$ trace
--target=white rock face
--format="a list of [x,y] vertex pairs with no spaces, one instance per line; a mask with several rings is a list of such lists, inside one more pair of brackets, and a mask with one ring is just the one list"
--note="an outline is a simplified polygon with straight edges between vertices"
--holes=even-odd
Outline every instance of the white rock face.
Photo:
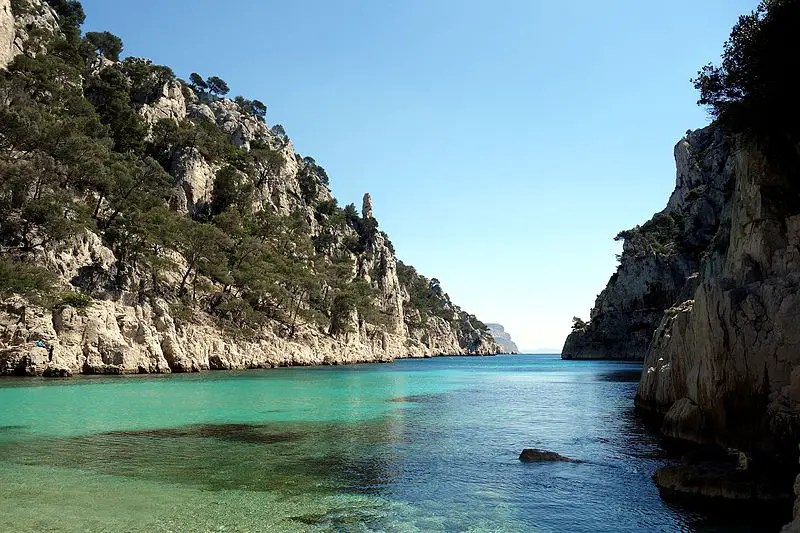
[[230,136],[232,141],[237,147],[249,149],[251,141],[258,137],[263,137],[267,135],[267,129],[266,124],[252,116],[243,112],[235,102],[227,99],[223,99],[212,103],[209,106],[214,114],[217,124],[224,132]]
[[201,119],[210,121],[215,123],[216,119],[214,113],[208,105],[202,103],[196,102],[192,102],[187,104],[187,112],[189,117],[197,119]]
[[204,205],[211,201],[216,172],[220,169],[219,165],[208,163],[195,148],[189,148],[177,154],[173,160],[171,172],[180,191],[176,193],[178,198],[176,208],[180,212],[189,212],[194,213]]
[[41,0],[28,0],[27,9],[23,12],[16,13],[12,11],[11,0],[0,0],[0,68],[6,68],[11,61],[18,55],[25,52],[31,55],[35,55],[43,51],[38,43],[29,43],[28,28],[35,27],[50,33],[57,33],[59,29],[55,14],[49,6]]
[[12,13],[10,0],[0,0],[0,68],[6,68],[15,55],[14,41],[16,36],[15,22],[13,13]]
[[162,119],[170,119],[179,122],[187,117],[187,112],[186,103],[180,82],[172,81],[165,84],[161,89],[159,96],[151,103],[144,103],[140,109],[139,112],[146,122],[151,125]]

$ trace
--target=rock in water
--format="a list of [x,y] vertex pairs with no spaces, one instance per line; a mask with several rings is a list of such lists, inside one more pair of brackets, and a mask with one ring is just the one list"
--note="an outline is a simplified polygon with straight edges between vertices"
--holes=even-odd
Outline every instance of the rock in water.
[[527,448],[522,451],[519,457],[519,460],[525,462],[558,462],[581,463],[584,461],[582,461],[566,457],[554,452],[532,448]]

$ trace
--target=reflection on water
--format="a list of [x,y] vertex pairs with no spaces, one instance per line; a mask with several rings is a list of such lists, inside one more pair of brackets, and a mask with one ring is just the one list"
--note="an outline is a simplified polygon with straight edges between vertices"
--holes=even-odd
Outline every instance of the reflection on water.
[[[629,363],[563,362],[552,356],[520,356],[479,359],[444,358],[387,365],[297,369],[114,380],[76,380],[62,384],[0,385],[0,457],[0,505],[19,512],[0,514],[2,531],[299,531],[736,531],[724,518],[700,514],[663,504],[650,478],[664,458],[657,439],[633,412],[632,401],[641,368]],[[517,455],[525,447],[541,448],[586,462],[582,463],[520,463]]]

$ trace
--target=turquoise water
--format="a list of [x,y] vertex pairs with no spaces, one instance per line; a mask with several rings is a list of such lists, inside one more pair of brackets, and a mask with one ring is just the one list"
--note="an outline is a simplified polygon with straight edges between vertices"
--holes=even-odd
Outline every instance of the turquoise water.
[[[97,378],[83,377],[60,381],[9,379],[0,381],[0,531],[116,532],[191,531],[493,531],[731,531],[735,524],[663,504],[649,477],[664,460],[658,442],[633,413],[632,402],[640,367],[630,363],[562,361],[556,356],[504,356],[493,358],[441,358],[384,364],[163,376]],[[517,461],[518,453],[527,446],[548,449],[586,462],[527,464]]]

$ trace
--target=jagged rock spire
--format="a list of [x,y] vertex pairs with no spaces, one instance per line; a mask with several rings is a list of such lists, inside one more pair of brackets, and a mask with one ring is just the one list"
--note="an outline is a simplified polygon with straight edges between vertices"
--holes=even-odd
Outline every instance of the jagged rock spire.
[[371,197],[368,192],[364,194],[362,206],[362,214],[363,218],[367,219],[373,217],[373,206]]

